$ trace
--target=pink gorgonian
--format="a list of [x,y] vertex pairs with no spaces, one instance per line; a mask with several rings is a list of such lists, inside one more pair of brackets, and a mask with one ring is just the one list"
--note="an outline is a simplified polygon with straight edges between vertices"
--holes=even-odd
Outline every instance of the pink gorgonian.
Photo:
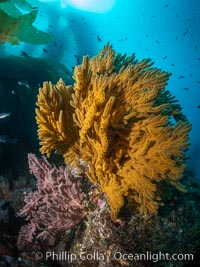
[[84,203],[85,196],[81,189],[81,177],[72,170],[68,170],[62,166],[58,168],[54,165],[50,164],[44,156],[39,160],[35,155],[30,153],[28,156],[28,160],[30,172],[37,178],[37,190],[26,194],[24,201],[25,201],[25,205],[18,215],[24,216],[28,224],[22,227],[19,233],[18,244],[19,249],[22,249],[35,242],[40,241],[48,245],[54,245],[58,237],[67,230],[76,228],[86,214],[86,209]]

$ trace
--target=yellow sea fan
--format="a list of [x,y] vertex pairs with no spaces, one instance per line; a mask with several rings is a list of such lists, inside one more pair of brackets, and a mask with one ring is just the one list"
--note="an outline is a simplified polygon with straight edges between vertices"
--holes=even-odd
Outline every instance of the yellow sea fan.
[[181,109],[169,92],[164,89],[170,74],[152,67],[152,62],[148,59],[140,62],[136,61],[134,55],[128,57],[117,54],[108,43],[97,56],[91,59],[84,57],[81,65],[75,67],[73,77],[75,81],[74,86],[65,86],[61,79],[56,86],[46,82],[39,91],[36,113],[36,119],[39,127],[38,132],[42,153],[50,154],[52,150],[63,155],[66,163],[76,163],[78,159],[82,159],[88,166],[87,174],[90,180],[100,185],[102,191],[107,194],[110,206],[112,219],[116,220],[126,198],[132,203],[135,209],[143,213],[156,213],[163,193],[158,190],[157,184],[167,180],[179,189],[183,189],[179,182],[185,168],[184,156],[188,143],[188,133],[190,129],[190,125],[182,114]]

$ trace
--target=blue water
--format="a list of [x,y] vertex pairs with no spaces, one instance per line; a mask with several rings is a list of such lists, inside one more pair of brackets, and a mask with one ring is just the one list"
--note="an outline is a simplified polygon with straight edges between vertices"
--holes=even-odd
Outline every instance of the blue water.
[[[104,14],[99,14],[81,11],[71,7],[61,8],[60,2],[46,3],[40,3],[38,15],[34,25],[41,29],[50,33],[53,37],[53,42],[47,45],[34,45],[22,43],[18,46],[14,46],[7,44],[0,46],[0,52],[5,54],[20,55],[21,51],[25,51],[31,56],[55,59],[64,64],[71,69],[77,62],[77,56],[81,57],[85,55],[93,56],[97,54],[104,44],[109,41],[117,52],[131,54],[135,51],[137,59],[150,58],[155,62],[155,66],[164,70],[172,73],[168,84],[168,88],[179,100],[188,119],[192,125],[192,130],[190,134],[190,140],[191,144],[188,154],[191,158],[188,162],[190,168],[194,171],[196,176],[200,178],[200,128],[199,124],[200,112],[200,35],[199,31],[200,19],[200,1],[194,0],[171,0],[167,1],[155,0],[117,0],[114,8],[110,11]],[[44,47],[47,52],[44,52]]]

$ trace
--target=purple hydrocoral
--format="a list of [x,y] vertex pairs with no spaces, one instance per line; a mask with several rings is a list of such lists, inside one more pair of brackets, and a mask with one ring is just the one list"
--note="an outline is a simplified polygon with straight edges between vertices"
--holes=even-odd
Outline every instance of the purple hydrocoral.
[[67,230],[74,228],[79,224],[86,213],[83,201],[85,197],[84,193],[81,192],[80,185],[80,177],[62,166],[58,168],[48,162],[44,156],[39,160],[35,155],[30,153],[28,156],[28,160],[30,172],[37,178],[37,190],[26,195],[24,201],[25,201],[25,205],[18,215],[25,216],[25,219],[30,223],[22,227],[19,234],[18,243],[18,247],[21,249],[27,246],[35,240],[40,240],[49,245],[53,245],[60,234]]

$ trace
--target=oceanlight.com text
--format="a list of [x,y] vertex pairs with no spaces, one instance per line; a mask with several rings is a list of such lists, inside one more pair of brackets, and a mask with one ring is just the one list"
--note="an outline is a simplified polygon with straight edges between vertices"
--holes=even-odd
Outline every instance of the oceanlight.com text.
[[160,251],[157,253],[155,253],[147,251],[146,253],[131,253],[127,254],[119,252],[115,252],[113,255],[114,259],[116,260],[141,261],[150,261],[154,262],[163,261],[172,261],[170,260],[177,261],[193,261],[194,259],[194,255],[192,254],[180,254],[182,253],[176,254],[178,253],[171,254],[167,253],[163,253]]
[[151,261],[155,263],[161,261],[193,261],[194,259],[194,255],[189,253],[187,254],[176,253],[172,254],[168,253],[164,253],[160,251],[158,253],[154,253],[150,251],[148,251],[145,253],[123,253],[119,251],[111,252],[106,252],[92,251],[91,253],[81,252],[80,254],[70,253],[69,251],[65,251],[57,252],[49,251],[44,254],[40,252],[35,252],[35,257],[38,259],[43,259],[47,260],[50,259],[56,261],[62,261],[73,262],[77,260],[86,261],[93,261],[110,262],[111,260],[120,261],[130,261],[128,262],[135,261]]

